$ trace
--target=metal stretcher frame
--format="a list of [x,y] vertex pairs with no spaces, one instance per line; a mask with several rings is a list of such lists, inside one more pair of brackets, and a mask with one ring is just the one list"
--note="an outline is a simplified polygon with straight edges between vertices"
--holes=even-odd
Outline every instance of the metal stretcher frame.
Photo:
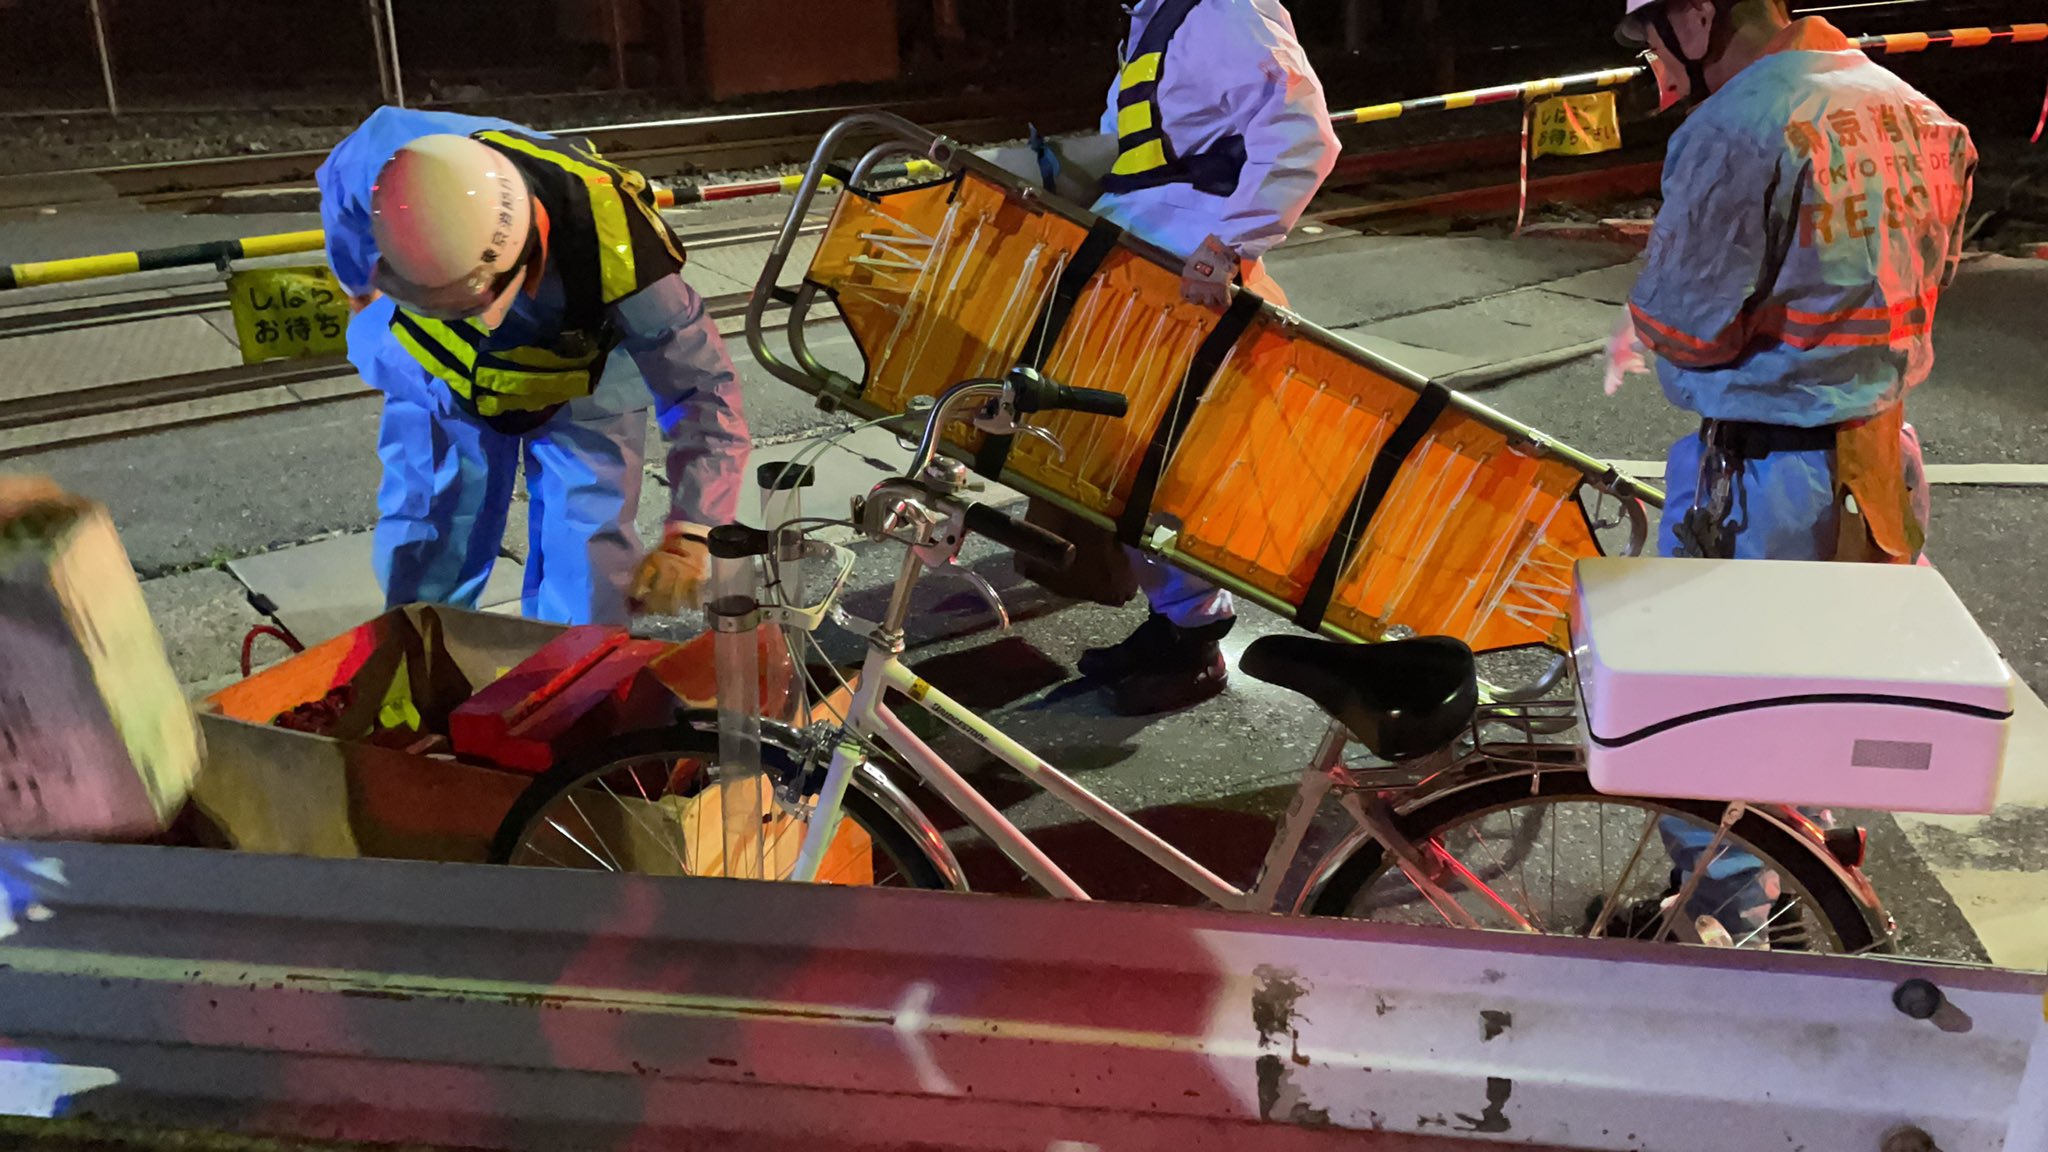
[[[1363,584],[1373,513],[1395,496],[1419,441],[1426,454],[1444,427],[1477,428],[1497,437],[1522,471],[1554,464],[1569,470],[1571,492],[1554,498],[1582,518],[1588,555],[1600,548],[1582,503],[1587,490],[1615,499],[1631,528],[1625,554],[1638,554],[1648,539],[1648,507],[1662,506],[1660,491],[1598,460],[1241,289],[1233,289],[1233,303],[1220,318],[1208,312],[1206,329],[1185,340],[1186,379],[1148,404],[1133,394],[1130,434],[1148,444],[1137,478],[1115,499],[1088,501],[1028,473],[1051,457],[1041,446],[1019,436],[1015,449],[955,438],[945,448],[1002,483],[1060,506],[1302,625],[1345,640],[1375,640],[1392,629],[1363,626],[1331,598],[1347,580],[1354,594]],[[747,324],[748,343],[757,360],[777,377],[818,396],[820,404],[878,419],[904,410],[870,394],[878,370],[874,350],[862,344],[869,380],[853,380],[823,364],[805,341],[810,311],[822,295],[847,311],[850,304],[816,274],[828,248],[848,249],[854,231],[898,197],[978,196],[985,210],[994,203],[1008,225],[1047,216],[1087,235],[1077,248],[1058,253],[1059,263],[1038,269],[1038,288],[997,276],[994,288],[1013,297],[997,327],[1021,347],[1035,331],[1036,352],[1020,358],[1066,383],[1108,386],[1105,382],[1065,378],[1084,354],[1086,332],[1067,341],[1079,296],[1111,291],[1100,282],[1113,276],[1136,299],[1131,277],[1149,278],[1156,310],[1160,286],[1178,281],[1181,259],[1109,225],[1068,201],[1026,184],[948,139],[887,113],[849,116],[825,134],[804,175],[750,303]],[[1162,516],[1159,507],[1191,430],[1221,388],[1232,358],[1260,341],[1281,344],[1404,392],[1407,410],[1382,412],[1374,440],[1349,441],[1339,447],[1357,479],[1356,499],[1322,507],[1329,529],[1307,548],[1293,595],[1232,570],[1183,540],[1176,517]],[[877,275],[912,274],[934,264],[955,284],[963,273],[992,273],[992,267],[969,267],[972,239],[947,273],[944,263],[952,254],[934,251],[920,259],[891,246],[893,240],[935,246],[931,237],[867,235],[857,236],[876,252],[841,262],[878,268]],[[828,176],[847,185],[809,274],[795,286],[780,283],[802,227]],[[944,175],[913,188],[876,192],[865,187],[869,176],[883,161],[908,155],[935,163]],[[1557,617],[1549,634],[1512,643],[1473,644],[1482,650],[1540,642],[1561,648],[1561,603],[1571,584],[1569,571],[1546,573],[1548,602],[1528,614]],[[1495,465],[1488,456],[1466,467],[1464,488],[1438,485],[1423,494],[1450,509]],[[928,394],[954,382],[930,371],[912,387],[909,377],[924,361],[914,360],[898,372],[909,391]],[[786,356],[770,344],[767,308],[786,303]],[[1500,578],[1492,602],[1475,592],[1469,617],[1476,633],[1498,612]],[[840,149],[854,135],[884,139],[848,167]],[[899,337],[913,310],[929,313],[914,284],[902,307]],[[1019,299],[1036,293],[1031,327],[1012,320]],[[1487,543],[1504,566],[1510,540]],[[1099,418],[1096,425],[1064,424],[1080,435],[1099,435]],[[1544,542],[1547,528],[1537,527],[1523,554]],[[992,335],[983,354],[999,351]]]

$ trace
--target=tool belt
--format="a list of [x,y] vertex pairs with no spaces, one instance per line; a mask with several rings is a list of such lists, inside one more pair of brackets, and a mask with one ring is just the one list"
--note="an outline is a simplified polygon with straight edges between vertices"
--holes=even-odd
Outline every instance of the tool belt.
[[1709,450],[1718,449],[1734,461],[1750,461],[1764,459],[1772,454],[1836,449],[1839,424],[1811,428],[1776,425],[1744,421],[1703,421],[1700,437]]
[[1848,562],[1915,563],[1924,545],[1924,531],[1913,511],[1904,473],[1902,404],[1865,419],[1808,428],[1743,421],[1704,420],[1699,434],[1703,445],[1695,503],[1677,526],[1676,534],[1686,555],[1731,559],[1742,525],[1730,524],[1745,463],[1785,452],[1834,451],[1834,503],[1839,523],[1834,560]]

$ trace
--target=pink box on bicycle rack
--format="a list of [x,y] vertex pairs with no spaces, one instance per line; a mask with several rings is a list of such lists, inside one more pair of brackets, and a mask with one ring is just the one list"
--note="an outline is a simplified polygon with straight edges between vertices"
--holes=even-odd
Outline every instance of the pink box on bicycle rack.
[[1993,809],[2014,705],[2014,674],[1946,581],[1931,567],[1777,561],[1601,558],[1577,564],[1571,632],[1590,777],[1597,788],[1612,793],[1944,813],[1984,813]]

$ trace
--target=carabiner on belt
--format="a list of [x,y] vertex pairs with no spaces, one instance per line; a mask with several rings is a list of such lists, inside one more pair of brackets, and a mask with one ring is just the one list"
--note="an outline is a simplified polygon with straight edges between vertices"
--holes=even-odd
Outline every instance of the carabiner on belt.
[[1734,557],[1736,539],[1742,526],[1731,522],[1743,463],[1731,455],[1717,433],[1717,421],[1705,420],[1700,431],[1702,447],[1694,502],[1674,528],[1681,555],[1686,557],[1730,559]]

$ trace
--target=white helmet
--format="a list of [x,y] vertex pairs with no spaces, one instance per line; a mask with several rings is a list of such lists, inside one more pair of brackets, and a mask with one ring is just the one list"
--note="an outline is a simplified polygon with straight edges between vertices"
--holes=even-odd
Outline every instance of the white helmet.
[[1617,30],[1617,38],[1624,46],[1641,47],[1648,43],[1648,10],[1660,4],[1664,0],[1625,0],[1625,14]]
[[517,290],[534,232],[531,193],[524,178],[507,156],[477,140],[458,135],[429,135],[414,140],[396,152],[380,171],[371,196],[372,230],[380,254],[372,285],[411,311],[438,319],[457,320],[482,314]]

